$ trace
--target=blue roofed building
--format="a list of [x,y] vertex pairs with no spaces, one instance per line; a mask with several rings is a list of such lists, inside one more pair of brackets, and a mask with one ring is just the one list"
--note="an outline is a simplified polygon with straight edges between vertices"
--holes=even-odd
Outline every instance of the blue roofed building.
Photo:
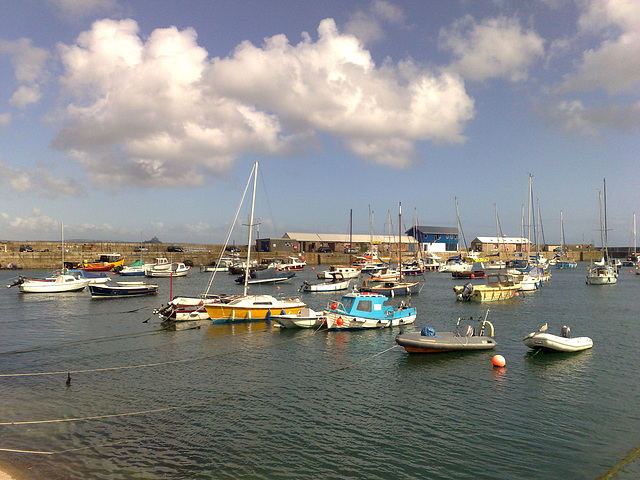
[[414,226],[405,233],[415,238],[417,242],[421,244],[423,251],[436,253],[441,252],[456,252],[458,249],[459,241],[457,228],[453,227],[421,226]]

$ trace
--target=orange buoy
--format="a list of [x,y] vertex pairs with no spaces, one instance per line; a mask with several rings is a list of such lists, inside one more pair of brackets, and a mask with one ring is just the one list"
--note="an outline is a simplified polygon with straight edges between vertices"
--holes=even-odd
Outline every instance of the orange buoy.
[[279,290],[280,290],[280,286],[276,286],[276,289]]
[[475,275],[474,274],[470,274],[470,278],[473,278],[471,279],[475,278]]
[[340,326],[342,326],[344,323],[343,319],[340,317],[338,317],[337,321],[336,319],[336,324]]
[[495,355],[494,357],[493,355],[492,362],[493,366],[498,367],[504,367],[506,363],[506,362],[503,356],[501,355]]
[[337,303],[335,302],[334,301],[331,305],[331,310],[336,310],[337,308]]
[[514,297],[518,297],[519,296],[519,292],[515,291],[517,292],[514,292]]
[[311,267],[312,272],[314,269],[315,271],[315,267]]

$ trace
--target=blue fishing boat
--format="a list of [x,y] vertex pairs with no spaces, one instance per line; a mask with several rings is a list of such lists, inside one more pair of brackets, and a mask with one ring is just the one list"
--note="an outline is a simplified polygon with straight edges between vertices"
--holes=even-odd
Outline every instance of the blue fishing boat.
[[339,302],[331,302],[324,311],[328,330],[350,330],[376,328],[383,328],[414,323],[416,318],[416,309],[407,305],[403,300],[396,306],[384,305],[389,298],[383,295],[372,293],[353,292],[343,296]]

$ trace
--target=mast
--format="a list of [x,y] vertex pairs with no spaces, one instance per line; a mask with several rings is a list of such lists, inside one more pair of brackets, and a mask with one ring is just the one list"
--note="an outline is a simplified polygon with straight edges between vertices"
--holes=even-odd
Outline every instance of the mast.
[[402,281],[402,232],[401,209],[401,201],[399,204],[399,228],[398,226],[399,231],[398,254],[398,263],[399,275],[398,279]]
[[252,231],[254,216],[255,199],[256,193],[256,189],[258,166],[258,162],[254,162],[253,176],[254,174],[253,182],[252,203],[250,215],[249,224],[247,256],[245,274],[244,282],[243,295],[245,296],[247,295],[248,287],[247,287],[250,269],[250,258],[252,238]]
[[563,222],[563,211],[560,212],[561,228],[561,251],[564,256],[566,254],[565,249],[564,231]]
[[352,234],[352,214],[353,212],[351,208],[350,210],[350,218],[349,239],[349,266],[351,266],[353,262],[352,261],[352,253],[351,253],[353,249]]
[[604,236],[603,218],[602,203],[602,192],[599,192],[599,205],[600,223],[601,243],[603,250],[603,259],[606,263],[607,257]]
[[606,196],[606,179],[603,179],[603,185],[604,207],[604,245],[607,262],[609,258],[608,253],[608,244],[607,223],[607,219]]
[[62,270],[64,273],[65,265],[65,257],[64,238],[64,227],[62,222],[61,224],[61,237],[62,257]]

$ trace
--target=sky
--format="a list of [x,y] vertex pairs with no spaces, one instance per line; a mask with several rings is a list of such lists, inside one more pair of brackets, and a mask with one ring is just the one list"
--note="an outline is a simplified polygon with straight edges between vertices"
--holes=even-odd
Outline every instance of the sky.
[[[401,204],[403,231],[414,224],[456,227],[458,215],[467,243],[477,236],[526,236],[529,224],[539,224],[538,237],[548,243],[559,243],[562,213],[566,243],[600,243],[600,197],[605,179],[608,246],[633,246],[633,215],[640,212],[640,3],[636,0],[432,0],[428,1],[170,0],[7,0],[0,3],[0,241],[56,240],[64,223],[64,238],[135,242],[156,237],[166,243],[223,243],[228,233],[254,163],[259,162],[255,215],[260,237],[280,237],[286,232],[349,233],[352,210],[354,234],[397,232]],[[230,241],[246,242],[249,203],[245,202]]]

